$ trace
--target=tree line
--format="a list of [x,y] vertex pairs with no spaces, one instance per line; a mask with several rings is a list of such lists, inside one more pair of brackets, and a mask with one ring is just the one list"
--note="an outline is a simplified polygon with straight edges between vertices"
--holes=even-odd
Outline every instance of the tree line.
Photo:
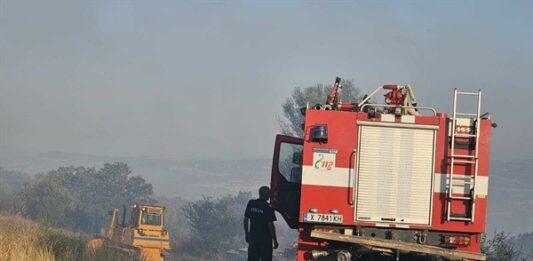
[[108,220],[108,211],[113,208],[138,202],[150,203],[153,191],[152,186],[139,176],[131,176],[131,171],[126,163],[107,163],[99,169],[83,167],[63,167],[44,173],[37,174],[16,193],[13,199],[12,210],[22,215],[45,224],[88,233],[98,233]]

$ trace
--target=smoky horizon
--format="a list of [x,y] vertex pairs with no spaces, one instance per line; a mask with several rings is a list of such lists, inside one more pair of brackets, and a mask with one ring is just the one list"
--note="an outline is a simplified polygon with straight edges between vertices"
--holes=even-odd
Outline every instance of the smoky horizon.
[[54,152],[64,152],[113,157],[142,157],[164,159],[213,159],[271,158],[275,134],[280,132],[277,117],[282,117],[281,106],[296,86],[306,87],[320,83],[331,86],[337,76],[350,80],[365,94],[382,84],[411,84],[415,90],[419,106],[435,107],[439,111],[451,113],[453,89],[472,90],[483,89],[482,112],[489,112],[500,127],[493,129],[493,159],[533,159],[533,140],[529,134],[533,121],[529,102],[533,97],[533,91],[529,86],[533,79],[533,37],[529,30],[533,23],[530,13],[532,4],[482,2],[403,3],[386,2],[372,3],[337,3],[331,4],[299,2],[286,3],[240,2],[201,3],[185,2],[155,2],[149,5],[139,2],[82,1],[76,2],[52,1],[48,3],[1,1],[0,10],[0,156],[7,157]]

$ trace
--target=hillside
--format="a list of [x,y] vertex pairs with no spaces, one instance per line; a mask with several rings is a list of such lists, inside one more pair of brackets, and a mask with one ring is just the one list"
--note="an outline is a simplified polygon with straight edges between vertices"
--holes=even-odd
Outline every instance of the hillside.
[[93,253],[86,252],[85,248],[88,237],[83,235],[42,225],[15,215],[0,214],[0,260],[5,261],[64,261],[75,260],[88,261],[127,260],[116,253],[110,254],[103,249]]
[[524,159],[522,160],[510,160],[506,161],[498,160],[491,161],[491,176],[489,182],[488,227],[487,232],[491,232],[495,229],[502,230],[516,234],[533,231],[533,192],[533,160]]
[[[212,160],[169,160],[153,159],[142,157],[109,157],[61,152],[50,152],[41,154],[21,157],[0,157],[0,166],[6,169],[27,173],[44,172],[64,165],[87,166],[100,166],[107,162],[126,162],[131,168],[134,175],[140,175],[153,184],[155,194],[168,197],[178,196],[184,199],[196,199],[204,195],[213,196],[241,191],[254,191],[261,185],[269,183],[271,163],[271,159],[248,159],[216,161]],[[489,207],[487,232],[491,233],[494,229],[502,230],[516,234],[533,230],[533,219],[529,218],[533,215],[533,176],[531,172],[533,168],[533,160],[524,159],[522,160],[492,160],[491,165],[491,178],[489,184]]]

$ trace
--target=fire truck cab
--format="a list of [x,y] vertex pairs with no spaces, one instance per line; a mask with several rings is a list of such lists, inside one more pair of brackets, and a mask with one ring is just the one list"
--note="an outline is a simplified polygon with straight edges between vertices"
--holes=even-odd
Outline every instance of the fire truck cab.
[[[453,91],[453,112],[451,116],[428,107],[418,107],[412,89],[409,85],[385,85],[378,88],[359,103],[340,102],[336,99],[329,99],[339,94],[329,95],[327,104],[304,108],[301,112],[305,114],[304,137],[300,138],[278,135],[275,142],[271,181],[272,194],[271,201],[273,208],[281,214],[289,226],[299,231],[297,260],[352,260],[376,255],[398,258],[409,255],[409,259],[438,257],[453,260],[485,260],[485,256],[480,252],[480,238],[485,229],[488,187],[490,137],[491,127],[497,126],[485,115],[481,115],[481,90],[474,92]],[[458,113],[458,103],[464,96],[472,97],[477,101],[472,105],[474,112]],[[380,91],[386,91],[384,104],[370,104],[371,99]],[[332,90],[341,89],[339,77]]]

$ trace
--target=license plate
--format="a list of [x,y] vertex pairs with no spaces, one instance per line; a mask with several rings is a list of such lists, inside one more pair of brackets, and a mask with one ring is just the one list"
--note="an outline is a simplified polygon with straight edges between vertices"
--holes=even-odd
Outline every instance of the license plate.
[[311,213],[304,213],[304,222],[328,223],[330,223],[342,224],[343,222],[343,216],[338,214],[331,214]]

